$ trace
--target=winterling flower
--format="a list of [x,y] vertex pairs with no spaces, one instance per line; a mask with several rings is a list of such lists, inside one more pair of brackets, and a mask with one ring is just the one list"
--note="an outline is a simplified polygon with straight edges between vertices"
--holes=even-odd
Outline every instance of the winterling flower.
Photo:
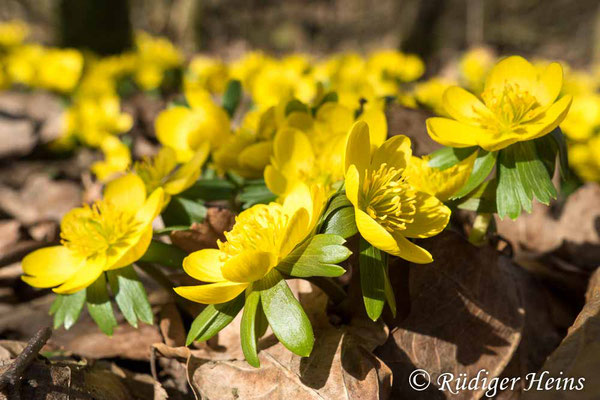
[[68,294],[78,292],[93,283],[105,271],[125,267],[136,261],[146,252],[152,237],[152,222],[159,213],[163,202],[163,190],[158,188],[147,199],[144,184],[140,178],[133,174],[129,174],[110,183],[105,189],[104,198],[91,205],[73,209],[65,215],[61,223],[62,245],[36,250],[25,257],[22,262],[24,275],[22,279],[32,286],[42,288],[54,287],[55,293]]
[[171,148],[175,151],[178,162],[188,162],[199,148],[206,142],[210,143],[212,150],[225,142],[230,134],[230,122],[226,112],[212,101],[209,93],[203,90],[187,90],[185,94],[190,107],[180,106],[174,106],[162,111],[155,120],[155,127],[157,138],[163,145]]
[[427,129],[429,134],[435,141],[450,147],[462,147],[479,146],[488,151],[498,151],[516,142],[531,140],[545,135],[557,127],[564,119],[569,109],[572,99],[571,95],[566,95],[557,100],[562,86],[562,69],[559,63],[549,64],[541,73],[523,57],[511,56],[501,61],[494,66],[487,78],[481,100],[474,95],[459,87],[452,87],[446,90],[443,97],[443,104],[446,111],[452,118],[431,118],[427,120]]
[[117,175],[126,171],[131,164],[131,153],[127,145],[122,142],[115,136],[107,136],[101,143],[100,148],[104,156],[104,160],[95,162],[91,168],[92,171],[101,182],[106,182],[112,179]]
[[175,291],[181,296],[193,301],[206,304],[220,304],[235,298],[254,282],[259,280],[269,273],[284,258],[312,232],[323,208],[325,199],[322,191],[316,185],[311,190],[305,185],[298,185],[282,204],[276,203],[255,205],[239,214],[232,230],[224,234],[226,238],[225,242],[218,241],[218,249],[205,249],[192,253],[184,259],[183,266],[186,273],[194,278],[209,283],[204,285],[176,287]]
[[436,197],[414,187],[405,172],[412,154],[410,140],[406,136],[398,135],[387,140],[370,154],[371,144],[368,125],[361,121],[354,124],[348,140],[345,156],[345,174],[346,196],[354,206],[357,227],[362,237],[376,248],[415,263],[428,263],[432,261],[432,256],[428,251],[411,242],[409,238],[426,238],[436,235],[444,229],[449,220],[450,210],[439,201]]

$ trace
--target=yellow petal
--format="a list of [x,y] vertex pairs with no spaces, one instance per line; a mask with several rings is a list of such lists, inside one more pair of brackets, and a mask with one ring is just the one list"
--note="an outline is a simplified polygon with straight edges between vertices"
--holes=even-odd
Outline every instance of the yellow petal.
[[504,59],[494,66],[487,77],[485,84],[485,91],[494,91],[499,94],[502,93],[507,82],[518,85],[521,90],[525,90],[535,94],[537,83],[537,72],[534,66],[521,56],[511,56]]
[[212,104],[212,100],[210,92],[200,87],[190,86],[192,85],[187,85],[184,89],[186,99],[191,108],[201,108],[207,103]]
[[471,125],[467,125],[451,119],[438,117],[428,118],[426,122],[428,133],[433,140],[445,146],[463,148],[478,145],[478,140],[487,133],[484,130]]
[[554,102],[560,93],[563,82],[563,69],[559,63],[554,62],[547,66],[540,74],[538,87],[536,93],[536,98],[541,105],[544,106],[548,105]]
[[219,282],[205,285],[193,286],[183,286],[174,288],[175,292],[179,295],[189,300],[200,303],[207,304],[219,304],[227,302],[235,298],[249,286],[249,283]]
[[288,195],[287,194],[283,203],[284,211],[288,216],[292,216],[300,209],[305,209],[308,213],[310,219],[312,219],[313,203],[311,192],[307,184],[298,181],[290,191]]
[[572,102],[572,95],[565,95],[546,110],[543,116],[533,124],[528,124],[524,126],[527,131],[525,135],[521,134],[521,140],[531,140],[545,135],[553,130],[564,120],[568,113]]
[[146,199],[146,190],[143,180],[136,174],[130,173],[114,180],[107,184],[104,191],[104,198],[106,201],[116,205],[122,209],[130,212],[137,211],[144,203]]
[[370,138],[371,144],[377,146],[381,146],[387,138],[388,133],[388,129],[387,120],[385,114],[382,110],[375,107],[370,107],[365,110],[360,116],[358,120],[364,121],[368,124],[370,133]]
[[129,265],[138,260],[146,253],[152,239],[153,233],[152,227],[148,226],[138,234],[131,237],[127,244],[113,251],[109,251],[108,254],[105,270],[112,270],[122,268]]
[[261,171],[268,165],[273,151],[273,141],[265,141],[263,142],[255,143],[245,148],[238,156],[238,162],[241,168],[249,168]]
[[176,152],[178,161],[185,162],[189,160],[193,156],[193,152],[190,146],[190,136],[196,128],[195,119],[191,110],[182,106],[175,106],[162,111],[157,117],[155,121],[155,128],[157,139],[165,146],[173,148]]
[[402,236],[410,238],[424,238],[433,236],[441,232],[448,224],[451,212],[450,209],[434,196],[423,192],[417,192],[416,197],[416,212],[413,222],[406,225],[406,229],[401,232]]
[[157,217],[161,210],[163,203],[164,192],[162,188],[158,188],[152,192],[152,193],[144,203],[142,207],[138,209],[136,215],[136,219],[143,225],[147,226],[152,224],[153,220]]
[[356,207],[358,206],[358,194],[360,183],[360,177],[357,169],[355,165],[351,165],[346,172],[345,179],[345,186],[346,196],[351,203]]
[[25,275],[22,278],[25,282],[34,287],[45,288],[56,286],[63,283],[76,273],[79,268],[83,265],[84,260],[76,256],[64,246],[54,246],[40,249],[33,252],[24,257],[21,264]]
[[391,254],[397,253],[398,247],[396,241],[392,235],[362,210],[355,208],[355,218],[358,230],[363,238],[375,247]]
[[429,263],[433,261],[431,254],[426,250],[418,246],[410,241],[400,234],[397,234],[393,236],[395,237],[397,250],[389,253],[391,254],[404,259],[411,262],[421,264]]
[[474,123],[474,120],[481,117],[481,114],[487,115],[492,114],[483,103],[475,96],[461,87],[454,86],[445,90],[445,91],[442,97],[442,104],[447,113],[453,118],[459,121],[467,124]]
[[179,194],[194,184],[198,179],[202,170],[202,166],[208,157],[210,150],[210,143],[204,142],[195,153],[191,160],[180,167],[169,179],[164,185],[164,189],[167,194],[172,195]]
[[285,176],[276,169],[271,165],[269,165],[265,168],[264,175],[265,183],[268,189],[273,193],[279,195],[284,195],[288,190],[288,182]]
[[370,150],[371,146],[370,141],[369,126],[363,121],[357,121],[352,127],[349,134],[346,146],[345,156],[344,160],[345,170],[349,169],[350,165],[355,165],[359,173],[362,174],[367,170],[370,164]]
[[411,142],[409,138],[403,135],[397,135],[387,140],[374,152],[371,163],[371,168],[375,170],[378,169],[381,164],[386,163],[389,167],[393,167],[399,169],[404,169],[408,164],[412,154],[411,146]]
[[284,238],[285,238],[280,247],[279,252],[279,257],[285,257],[299,244],[304,240],[309,233],[310,223],[309,214],[305,208],[300,208],[293,214],[288,223]]
[[106,262],[106,257],[100,257],[88,258],[85,263],[81,268],[60,286],[52,290],[60,294],[71,294],[79,291],[91,285],[103,273]]
[[224,264],[221,269],[224,278],[229,281],[241,283],[257,281],[263,277],[271,268],[275,266],[276,258],[273,253],[255,250],[248,250],[228,259]]
[[186,273],[196,279],[205,282],[219,282],[226,281],[222,274],[221,269],[224,263],[221,260],[221,252],[217,249],[204,249],[192,253],[185,258],[183,262],[183,268]]
[[299,170],[309,170],[313,166],[315,158],[312,146],[306,134],[296,129],[286,128],[278,132],[275,137],[273,150],[275,159],[280,167],[284,170],[291,168]]

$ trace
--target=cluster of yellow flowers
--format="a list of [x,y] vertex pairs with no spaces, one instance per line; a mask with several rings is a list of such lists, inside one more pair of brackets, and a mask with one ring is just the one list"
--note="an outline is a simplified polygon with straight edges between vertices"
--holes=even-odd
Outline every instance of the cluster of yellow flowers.
[[[277,338],[290,350],[305,357],[312,351],[314,337],[306,315],[285,282],[285,278],[338,277],[346,271],[338,265],[350,256],[344,239],[359,235],[359,268],[366,312],[374,321],[380,317],[384,303],[395,313],[394,295],[387,274],[387,255],[418,263],[432,263],[432,255],[416,241],[437,235],[448,226],[451,210],[467,198],[483,203],[486,187],[494,188],[493,209],[477,212],[517,218],[522,208],[529,211],[534,197],[545,203],[557,195],[551,180],[562,137],[557,128],[563,122],[570,139],[589,140],[595,133],[597,117],[583,133],[581,123],[566,118],[572,102],[585,98],[575,88],[574,77],[563,85],[563,69],[558,63],[531,63],[518,55],[498,60],[488,50],[478,49],[468,53],[459,61],[457,79],[437,77],[415,84],[425,71],[420,58],[397,51],[378,51],[366,57],[351,53],[335,55],[321,61],[299,54],[276,59],[254,51],[231,63],[203,56],[194,57],[182,72],[183,96],[158,114],[154,127],[161,146],[157,154],[132,163],[128,147],[115,136],[132,128],[131,117],[121,112],[118,91],[119,80],[129,75],[143,91],[159,88],[169,68],[182,68],[182,57],[169,42],[139,33],[135,52],[100,59],[87,56],[84,70],[71,89],[66,140],[75,140],[103,151],[106,159],[92,167],[99,180],[107,180],[102,200],[70,211],[61,223],[61,245],[35,251],[23,259],[24,280],[35,287],[50,288],[62,296],[57,308],[86,292],[89,311],[104,331],[110,333],[115,323],[106,288],[105,274],[114,290],[120,279],[133,279],[130,265],[151,261],[179,267],[202,284],[174,288],[181,297],[208,305],[192,325],[188,341],[209,339],[244,307],[241,331],[242,347],[249,363],[258,366],[256,343],[260,318],[267,321]],[[190,191],[210,179],[229,183],[233,189],[221,198],[239,212],[232,229],[224,233],[225,240],[176,260],[179,250],[152,239],[154,219],[171,220],[172,204],[184,204],[184,215],[207,199],[190,196]],[[424,157],[413,156],[410,138],[388,130],[385,109],[389,101],[397,101],[406,106],[431,108],[438,116],[427,119],[426,128],[432,139],[448,147]],[[240,197],[251,184],[268,195],[241,206]],[[128,321],[136,320],[122,294],[116,290],[115,299]],[[589,117],[589,105],[583,101],[582,119]],[[98,306],[99,292],[103,296],[105,308]],[[169,230],[188,229],[170,223]],[[362,279],[373,274],[382,279]]]

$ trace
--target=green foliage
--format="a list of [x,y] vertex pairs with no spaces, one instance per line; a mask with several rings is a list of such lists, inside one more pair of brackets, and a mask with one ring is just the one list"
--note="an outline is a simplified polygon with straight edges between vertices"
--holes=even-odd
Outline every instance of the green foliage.
[[212,178],[210,179],[203,179],[199,180],[193,185],[178,196],[186,199],[207,201],[230,200],[233,198],[237,190],[236,185],[227,180],[216,178]]
[[189,226],[193,223],[198,222],[203,222],[207,214],[207,208],[200,202],[187,199],[179,196],[175,196],[171,200],[166,208],[161,215],[166,226]]
[[254,291],[250,289],[246,297],[241,323],[240,331],[241,345],[244,355],[248,363],[253,366],[258,368],[261,365],[258,358],[257,343],[259,337],[257,334],[257,324],[256,322],[257,312],[260,306],[260,291]]
[[241,100],[242,96],[242,86],[240,80],[230,80],[227,85],[223,98],[223,102],[222,106],[226,111],[231,118],[234,114]]
[[139,261],[142,262],[156,263],[165,266],[175,268],[182,268],[183,260],[187,255],[184,251],[177,247],[166,243],[155,240],[152,240],[145,254],[141,257]]
[[314,276],[333,277],[337,277],[342,275],[347,271],[343,268],[335,264],[343,262],[351,255],[351,251],[344,246],[345,241],[341,236],[330,234],[320,234],[314,236],[293,251],[278,264],[276,268],[287,275],[295,277],[310,277]]
[[463,187],[456,193],[452,197],[452,199],[460,199],[473,191],[490,175],[496,163],[497,156],[497,152],[490,152],[480,149],[474,164],[472,172],[469,178]]
[[95,282],[86,289],[86,300],[88,312],[101,330],[107,335],[111,336],[113,334],[113,330],[117,325],[107,288],[107,282],[104,272]]
[[274,194],[267,188],[263,179],[259,179],[246,182],[238,196],[238,200],[242,203],[242,208],[246,209],[256,204],[267,204],[276,200],[276,195]]
[[319,230],[320,233],[333,234],[338,235],[344,238],[348,238],[353,236],[358,232],[355,221],[355,215],[354,207],[344,194],[341,193],[334,196],[331,200],[326,210],[323,215]]
[[428,165],[439,169],[444,170],[453,166],[457,164],[468,157],[475,152],[478,148],[476,145],[471,147],[461,148],[444,147],[430,154],[430,159]]
[[205,341],[211,338],[230,323],[237,315],[244,305],[244,292],[234,299],[226,303],[212,305],[208,305],[196,318],[192,324],[186,340],[186,345],[190,345],[193,341]]
[[153,324],[153,314],[144,287],[137,274],[132,266],[122,268],[108,271],[107,272],[108,279],[117,304],[121,312],[127,321],[134,327],[138,328],[138,319],[148,324]]
[[72,294],[58,294],[50,309],[50,314],[55,316],[53,323],[54,329],[58,329],[62,325],[66,330],[70,329],[78,319],[83,308],[86,298],[86,290],[82,290]]
[[[381,316],[386,300],[390,295],[386,296],[386,282],[387,278],[386,271],[387,262],[384,253],[370,244],[361,237],[359,244],[359,263],[361,287],[366,311],[369,318],[375,321]],[[387,290],[391,293],[391,284]],[[394,296],[392,291],[391,297]]]

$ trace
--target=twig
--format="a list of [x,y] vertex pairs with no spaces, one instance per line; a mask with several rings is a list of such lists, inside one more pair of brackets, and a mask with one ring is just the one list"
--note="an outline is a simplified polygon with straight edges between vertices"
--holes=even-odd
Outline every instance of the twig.
[[0,390],[5,389],[8,385],[11,395],[9,399],[18,398],[18,387],[25,371],[35,359],[42,348],[51,336],[52,331],[49,326],[38,331],[29,341],[25,348],[14,360],[8,370],[5,371],[0,378]]

